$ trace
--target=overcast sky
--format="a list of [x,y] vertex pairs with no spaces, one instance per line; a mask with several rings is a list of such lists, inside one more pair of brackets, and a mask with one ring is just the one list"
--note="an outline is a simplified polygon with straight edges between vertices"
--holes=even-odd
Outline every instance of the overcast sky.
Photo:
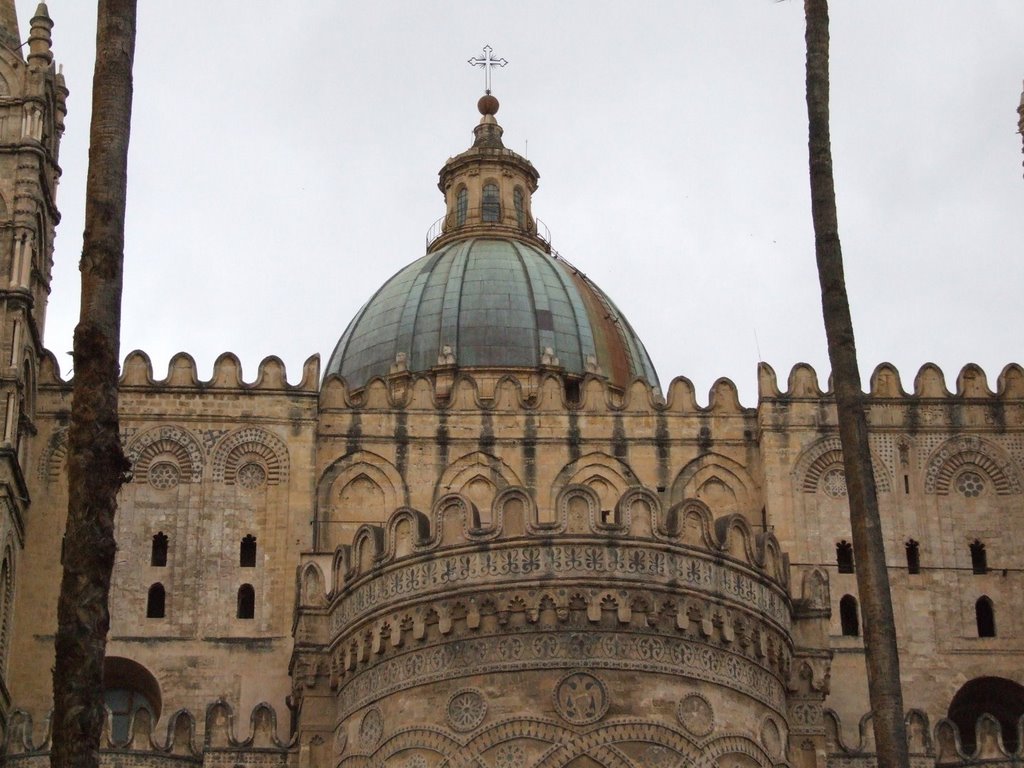
[[[266,355],[282,357],[296,382],[306,356],[328,356],[351,316],[388,277],[423,253],[425,232],[444,211],[436,174],[446,158],[469,147],[484,77],[466,62],[487,43],[510,64],[493,76],[507,146],[527,155],[542,175],[533,210],[551,228],[554,247],[611,295],[644,341],[664,384],[680,374],[695,382],[700,403],[719,376],[736,381],[745,405],[756,404],[756,361],[769,361],[783,382],[797,361],[812,363],[824,381],[828,367],[814,262],[807,175],[803,11],[800,0],[522,1],[515,3],[141,0],[129,177],[122,354],[143,348],[161,379],[173,353],[189,351],[207,379],[218,353],[235,352],[249,381]],[[981,363],[993,388],[1004,364],[1024,361],[1024,180],[1016,111],[1024,75],[1024,1],[832,0],[832,132],[841,234],[861,366],[865,377],[882,360],[896,363],[909,390],[922,363],[939,363],[951,388],[962,365]],[[55,54],[70,87],[54,276],[45,340],[67,374],[77,303],[95,25],[93,2],[50,0]],[[23,40],[36,2],[17,2]]]

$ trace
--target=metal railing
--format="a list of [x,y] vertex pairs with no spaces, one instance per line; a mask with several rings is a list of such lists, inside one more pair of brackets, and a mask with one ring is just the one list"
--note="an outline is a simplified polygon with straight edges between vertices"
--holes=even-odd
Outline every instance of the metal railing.
[[464,229],[475,231],[491,229],[497,234],[507,232],[530,236],[540,240],[549,250],[551,242],[550,230],[542,220],[531,217],[524,212],[520,216],[511,217],[505,216],[501,204],[490,204],[443,216],[436,220],[427,231],[425,240],[427,249],[439,239],[459,232]]

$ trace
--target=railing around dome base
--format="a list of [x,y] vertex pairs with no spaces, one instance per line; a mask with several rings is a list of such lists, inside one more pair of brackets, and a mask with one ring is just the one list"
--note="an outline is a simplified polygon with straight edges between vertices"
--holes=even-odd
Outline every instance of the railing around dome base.
[[500,205],[496,204],[468,209],[463,214],[455,213],[442,216],[431,225],[426,234],[426,247],[428,251],[441,239],[458,234],[478,234],[482,232],[499,235],[508,234],[515,236],[523,236],[540,241],[546,251],[551,250],[551,236],[549,228],[542,220],[533,218],[524,212],[518,216],[504,215]]

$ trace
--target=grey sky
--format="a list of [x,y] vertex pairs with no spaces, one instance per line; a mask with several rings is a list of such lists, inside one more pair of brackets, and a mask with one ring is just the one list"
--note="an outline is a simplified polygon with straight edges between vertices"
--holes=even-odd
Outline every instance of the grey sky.
[[[446,158],[468,147],[484,76],[465,62],[487,43],[511,63],[493,77],[507,147],[527,154],[542,175],[533,210],[551,228],[554,247],[606,290],[643,338],[665,385],[678,374],[693,380],[701,403],[717,377],[734,379],[747,406],[756,401],[755,369],[759,357],[773,365],[783,383],[795,361],[811,362],[823,380],[828,369],[814,263],[807,176],[802,3],[797,0],[673,0],[669,2],[308,2],[141,0],[131,149],[122,353],[141,347],[161,379],[174,352],[192,353],[205,379],[218,353],[236,352],[250,381],[265,355],[282,357],[294,382],[307,355],[327,355],[359,306],[394,272],[423,253],[425,232],[444,210],[436,173]],[[951,388],[964,363],[981,363],[993,388],[1004,364],[1022,360],[1024,216],[1021,140],[1015,131],[1024,67],[1024,4],[1018,0],[963,2],[939,0],[832,0],[832,119],[840,224],[860,358],[865,377],[882,360],[897,364],[907,390],[924,361],[939,363]],[[94,2],[50,0],[55,52],[71,89],[59,203],[62,210],[46,339],[67,373],[77,299],[95,19]],[[17,3],[24,36],[36,3]]]

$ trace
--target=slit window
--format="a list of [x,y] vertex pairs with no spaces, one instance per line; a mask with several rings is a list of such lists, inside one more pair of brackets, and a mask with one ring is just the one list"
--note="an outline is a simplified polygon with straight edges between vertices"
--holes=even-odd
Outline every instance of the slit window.
[[915,539],[910,539],[905,544],[907,564],[908,574],[920,574],[920,551],[919,544]]
[[256,567],[257,541],[253,535],[249,534],[244,537],[240,543],[240,548],[239,563],[240,567]]
[[167,565],[168,546],[169,541],[167,536],[161,531],[154,535],[152,540],[151,559],[151,566],[164,567]]
[[840,618],[842,635],[855,637],[859,636],[859,623],[858,606],[856,598],[851,595],[844,595],[840,601]]
[[492,223],[500,221],[500,201],[498,188],[496,184],[486,184],[483,189],[482,206],[482,218],[484,222],[490,222]]
[[146,618],[165,618],[165,608],[166,594],[164,586],[159,583],[155,583],[149,589],[147,599]]
[[836,560],[839,573],[854,573],[853,547],[847,540],[842,540],[836,544]]
[[255,607],[255,593],[252,584],[244,584],[238,589],[237,600],[237,618],[242,619],[253,619]]
[[988,570],[986,549],[983,543],[976,539],[970,545],[972,570],[974,574],[985,574]]

